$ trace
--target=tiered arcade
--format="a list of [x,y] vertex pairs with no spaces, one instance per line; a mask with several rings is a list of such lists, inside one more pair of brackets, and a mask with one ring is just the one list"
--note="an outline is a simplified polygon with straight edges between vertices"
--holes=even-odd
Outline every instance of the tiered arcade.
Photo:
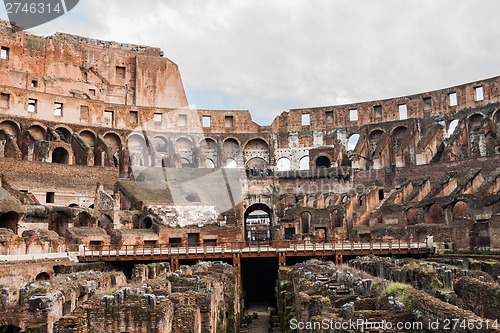
[[284,112],[267,127],[254,123],[248,111],[228,110],[197,110],[189,108],[178,67],[157,48],[101,41],[59,33],[48,37],[33,36],[2,21],[0,28],[0,170],[2,177],[0,212],[1,255],[63,251],[76,245],[190,245],[234,241],[263,242],[292,239],[313,241],[433,236],[441,250],[500,250],[500,244],[500,76],[440,90],[385,100],[335,106],[295,109]]

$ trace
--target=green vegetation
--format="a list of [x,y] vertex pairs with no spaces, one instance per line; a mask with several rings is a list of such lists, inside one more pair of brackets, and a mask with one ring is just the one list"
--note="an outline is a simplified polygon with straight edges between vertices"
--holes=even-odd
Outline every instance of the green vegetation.
[[106,295],[110,296],[114,294],[112,293],[114,293],[120,288],[113,288],[109,290],[106,292]]
[[388,298],[386,297],[392,296],[396,299],[397,299],[404,304],[407,310],[412,311],[413,307],[412,303],[411,298],[408,292],[409,285],[401,283],[391,283],[385,288],[380,297],[383,299]]
[[430,268],[425,266],[421,263],[417,263],[416,261],[411,261],[401,267],[401,271],[407,274],[411,274],[416,273],[416,278],[412,284],[417,288],[426,291],[431,295],[435,294],[436,291],[445,290],[444,286],[437,274],[434,268]]

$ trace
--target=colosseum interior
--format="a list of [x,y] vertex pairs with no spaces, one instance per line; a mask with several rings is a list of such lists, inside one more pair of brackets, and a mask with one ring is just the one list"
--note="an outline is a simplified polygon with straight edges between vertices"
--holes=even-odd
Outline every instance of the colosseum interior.
[[[251,326],[265,318],[270,332],[297,332],[290,328],[290,319],[319,322],[323,319],[339,322],[362,318],[428,323],[456,318],[493,325],[500,319],[500,119],[500,76],[409,96],[345,105],[297,108],[282,113],[267,127],[254,122],[249,111],[190,109],[178,66],[158,48],[103,41],[61,33],[46,37],[31,35],[2,20],[0,24],[0,313],[0,333],[30,333],[260,332]],[[251,312],[254,304],[266,304],[269,311]],[[455,332],[478,332],[466,327]]]

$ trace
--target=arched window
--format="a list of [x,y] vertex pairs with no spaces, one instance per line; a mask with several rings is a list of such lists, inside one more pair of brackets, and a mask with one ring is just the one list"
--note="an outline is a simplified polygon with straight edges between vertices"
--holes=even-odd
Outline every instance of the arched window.
[[289,159],[285,157],[281,158],[277,161],[277,170],[280,171],[287,171],[291,170],[291,163]]
[[360,135],[358,134],[352,134],[349,138],[347,145],[347,150],[350,151],[355,150],[355,149],[360,138]]
[[430,224],[441,224],[445,223],[444,211],[443,210],[439,204],[433,204],[433,205],[429,207],[427,215],[427,223]]
[[392,135],[393,151],[395,153],[397,153],[399,149],[399,148],[403,141],[406,135],[407,131],[407,127],[403,126],[400,126],[395,129],[394,130]]
[[371,132],[369,136],[370,154],[373,154],[375,151],[382,136],[384,132],[380,130],[375,130]]
[[233,158],[228,158],[226,162],[226,168],[237,168],[237,164],[236,160],[232,159]]
[[301,158],[299,164],[299,169],[302,170],[309,170],[309,156],[305,156]]
[[303,212],[300,216],[301,234],[307,234],[310,232],[311,218],[311,213],[307,212]]
[[458,125],[459,121],[456,119],[452,121],[449,126],[448,129],[447,134],[449,138],[453,133],[454,133],[456,128]]

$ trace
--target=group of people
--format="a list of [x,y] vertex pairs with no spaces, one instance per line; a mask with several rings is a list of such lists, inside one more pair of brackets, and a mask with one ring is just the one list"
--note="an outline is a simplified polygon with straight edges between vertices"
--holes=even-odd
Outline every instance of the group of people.
[[273,174],[273,170],[270,168],[262,166],[259,168],[258,168],[254,165],[252,168],[246,167],[246,176],[249,177],[259,177],[272,176]]

